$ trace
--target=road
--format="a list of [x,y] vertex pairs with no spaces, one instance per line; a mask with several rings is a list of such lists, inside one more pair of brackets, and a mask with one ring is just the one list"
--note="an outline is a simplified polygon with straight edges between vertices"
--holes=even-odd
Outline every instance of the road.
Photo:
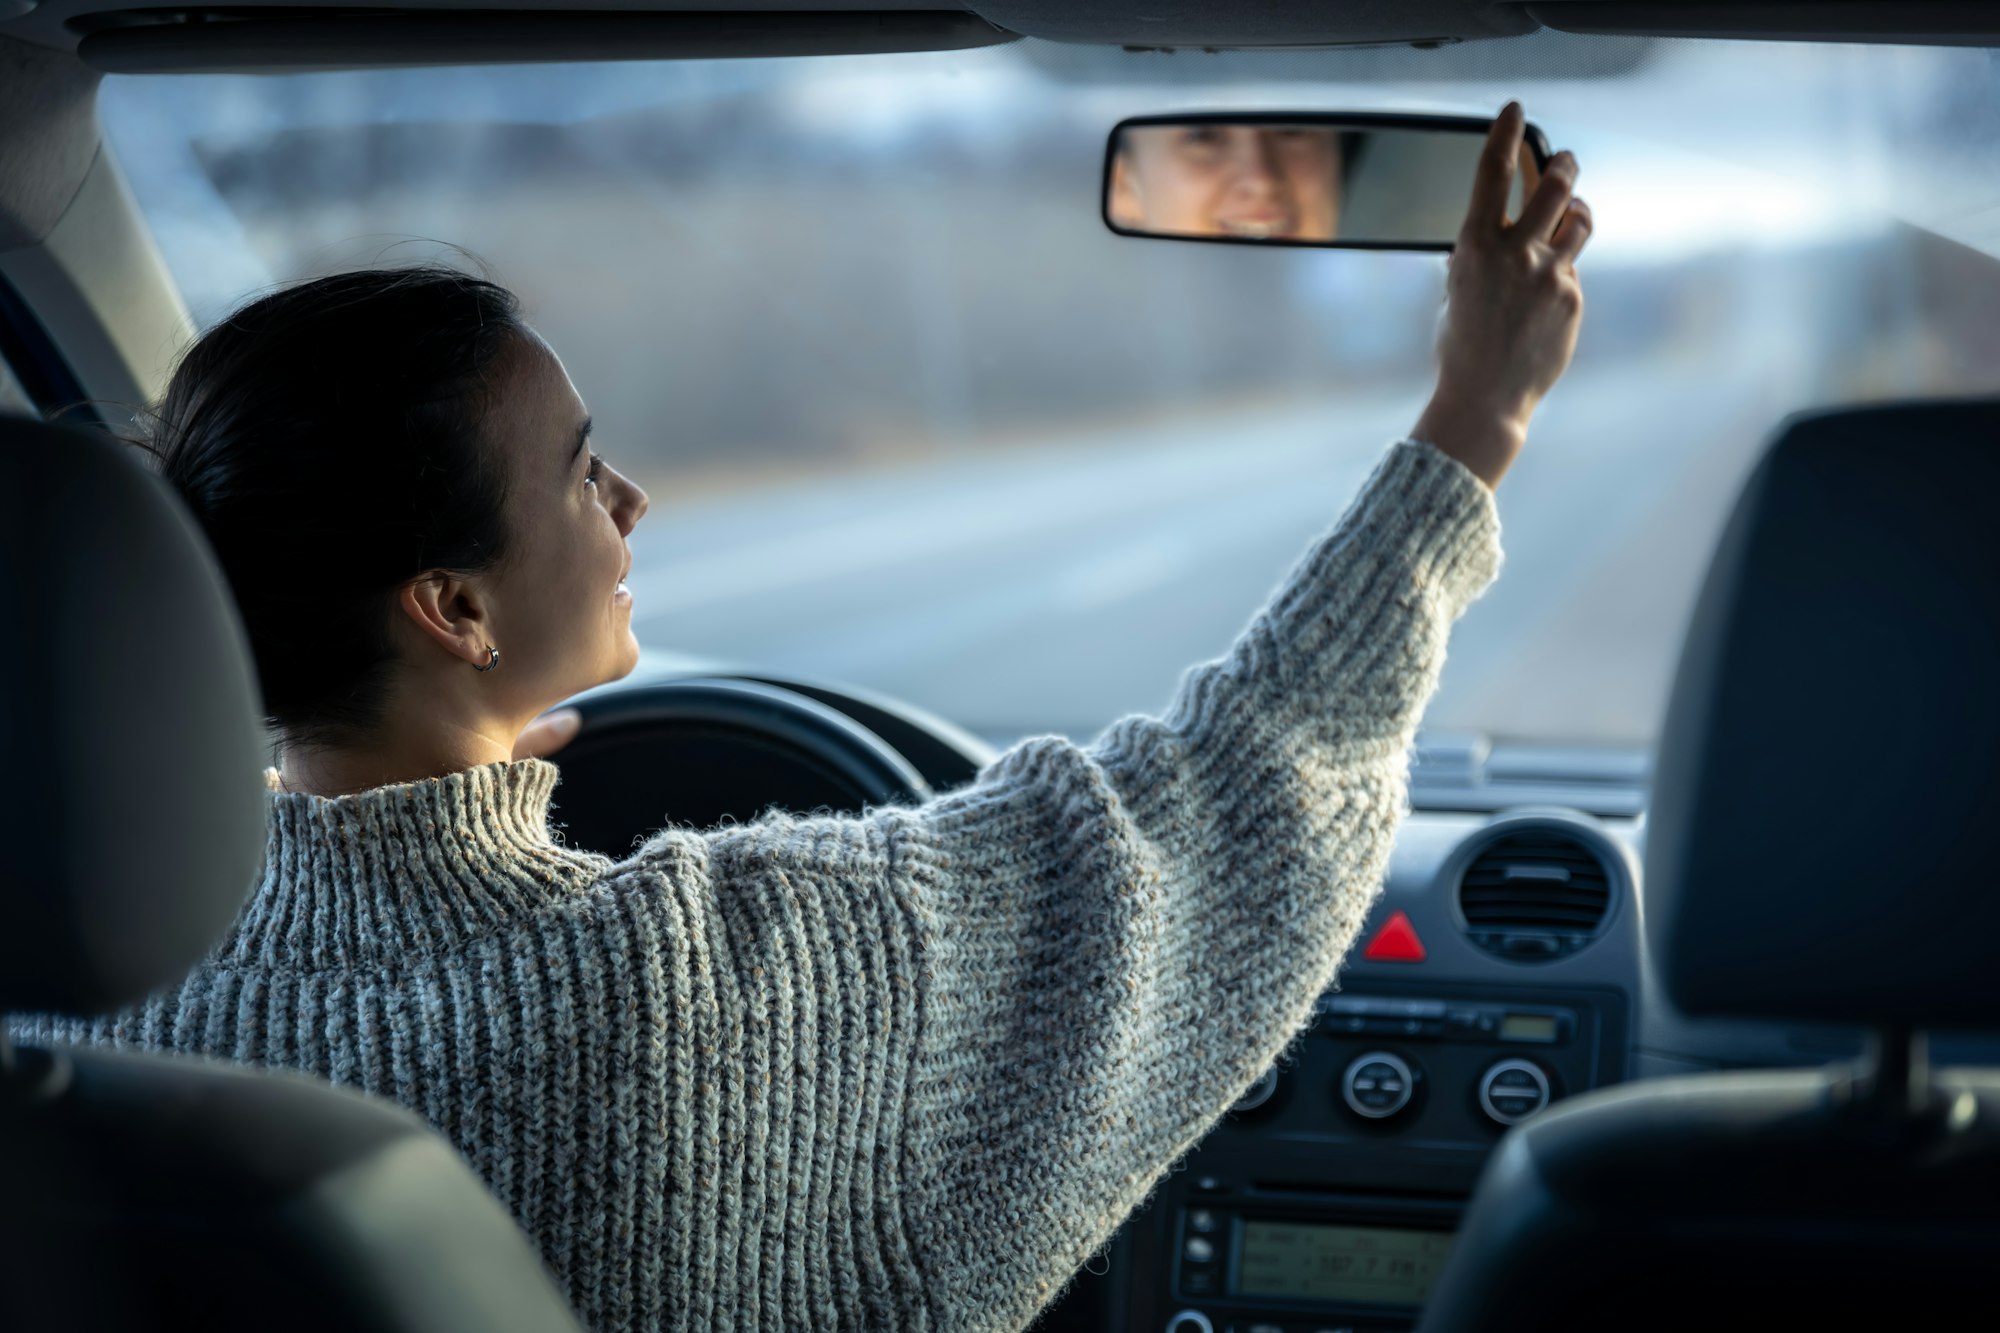
[[[1123,712],[1161,708],[1185,667],[1218,654],[1314,537],[1331,523],[1385,446],[1413,421],[1420,399],[1407,390],[1051,438],[1032,445],[932,459],[904,468],[678,502],[661,492],[634,538],[634,625],[643,646],[887,691],[1001,741],[1040,730],[1087,736]],[[1651,735],[1690,600],[1728,502],[1773,421],[1791,406],[1709,366],[1628,367],[1574,376],[1545,407],[1528,454],[1500,492],[1507,553],[1504,577],[1458,627],[1444,686],[1426,724],[1540,739],[1635,741]]]

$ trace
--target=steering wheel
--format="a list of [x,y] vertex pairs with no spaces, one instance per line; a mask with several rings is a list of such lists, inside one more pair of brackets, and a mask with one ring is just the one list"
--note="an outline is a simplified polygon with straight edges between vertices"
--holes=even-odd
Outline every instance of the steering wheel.
[[670,824],[705,828],[731,821],[745,822],[774,807],[801,813],[823,809],[855,813],[865,806],[921,803],[933,788],[905,756],[866,726],[826,703],[778,686],[740,679],[702,678],[642,686],[586,697],[573,703],[583,718],[577,737],[551,758],[563,771],[553,816],[571,846],[615,857],[627,855],[642,839]]

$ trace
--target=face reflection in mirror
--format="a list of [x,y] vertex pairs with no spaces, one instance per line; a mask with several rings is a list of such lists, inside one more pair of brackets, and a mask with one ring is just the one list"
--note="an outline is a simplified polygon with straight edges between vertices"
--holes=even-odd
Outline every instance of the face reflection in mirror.
[[[1389,125],[1330,117],[1322,122],[1145,121],[1118,126],[1113,138],[1104,212],[1114,229],[1125,233],[1186,239],[1386,248],[1449,250],[1462,225],[1489,123],[1461,118],[1408,118],[1408,123]],[[1514,218],[1540,178],[1534,149],[1525,140],[1507,215]]]
[[1344,172],[1349,166],[1349,141],[1360,138],[1322,125],[1192,124],[1127,127],[1121,134],[1112,165],[1108,210],[1112,223],[1124,230],[1192,236],[1220,236],[1263,240],[1332,241],[1338,234]]

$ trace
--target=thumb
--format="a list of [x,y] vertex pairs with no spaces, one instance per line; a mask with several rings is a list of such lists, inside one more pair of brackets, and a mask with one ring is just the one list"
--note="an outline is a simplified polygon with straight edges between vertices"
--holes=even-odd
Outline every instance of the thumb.
[[559,750],[575,738],[580,728],[582,719],[579,711],[574,708],[559,708],[534,719],[520,734],[515,743],[513,754],[515,760],[544,757]]

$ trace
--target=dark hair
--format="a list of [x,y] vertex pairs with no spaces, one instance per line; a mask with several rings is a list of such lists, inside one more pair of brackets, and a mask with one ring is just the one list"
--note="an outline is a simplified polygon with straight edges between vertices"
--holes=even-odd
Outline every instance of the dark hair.
[[[1367,150],[1374,133],[1366,130],[1337,130],[1338,147],[1341,153],[1341,179],[1343,188],[1350,182],[1356,167]],[[1112,156],[1130,156],[1133,151],[1130,127],[1119,127]]]
[[156,411],[149,448],[206,533],[231,586],[254,653],[268,722],[286,744],[358,742],[381,721],[394,660],[390,631],[394,591],[430,569],[469,574],[492,568],[505,554],[505,467],[480,441],[495,361],[524,330],[518,300],[505,288],[450,268],[426,265],[345,273],[301,283],[255,299],[206,332],[182,358]]

